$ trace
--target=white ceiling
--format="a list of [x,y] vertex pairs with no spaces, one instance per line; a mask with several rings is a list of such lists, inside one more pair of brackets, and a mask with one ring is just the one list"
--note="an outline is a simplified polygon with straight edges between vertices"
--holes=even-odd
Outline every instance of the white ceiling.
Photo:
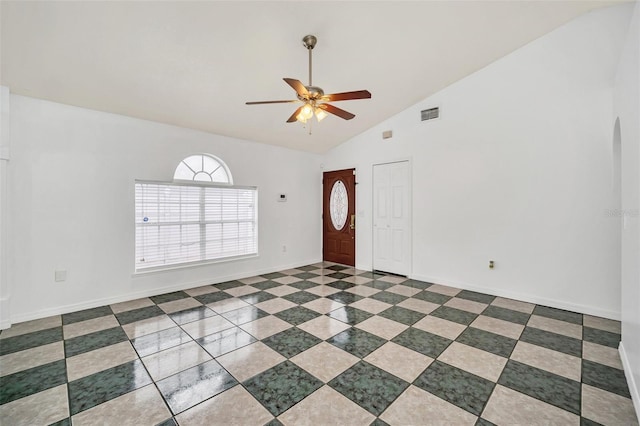
[[[14,93],[201,130],[208,132],[314,152],[324,152],[587,11],[618,2],[614,0],[596,1],[415,1],[339,2],[319,1],[197,2],[179,1],[149,2],[1,2],[1,83]],[[300,41],[305,34],[315,34],[319,40],[313,54],[314,63],[313,82],[327,93],[368,89],[373,99],[340,102],[336,105],[357,115],[350,122],[331,116],[315,127],[310,137],[300,123],[285,124],[297,104],[245,106],[247,100],[295,99],[293,90],[281,80],[286,76],[308,83],[307,52]]]

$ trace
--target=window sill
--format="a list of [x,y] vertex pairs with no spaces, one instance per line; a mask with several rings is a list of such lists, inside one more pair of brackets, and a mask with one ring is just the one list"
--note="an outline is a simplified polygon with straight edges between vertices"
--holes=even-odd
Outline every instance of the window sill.
[[219,259],[210,260],[176,264],[164,266],[151,267],[135,271],[132,275],[133,278],[178,270],[211,265],[255,258],[259,257],[258,253],[255,254],[227,257]]

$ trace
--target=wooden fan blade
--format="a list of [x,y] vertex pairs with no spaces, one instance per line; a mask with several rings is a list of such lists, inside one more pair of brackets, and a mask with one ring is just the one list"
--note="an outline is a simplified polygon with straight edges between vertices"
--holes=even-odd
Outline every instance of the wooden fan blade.
[[358,90],[360,91],[355,91],[338,93],[325,95],[321,98],[330,102],[337,101],[351,100],[360,99],[367,99],[371,98],[371,93],[366,90]]
[[309,98],[309,93],[303,83],[298,80],[289,78],[283,78],[283,80],[293,88],[299,96],[304,98],[307,99]]
[[297,109],[295,111],[289,118],[287,121],[287,123],[291,123],[297,121],[296,117],[304,106],[304,104]]
[[246,105],[269,104],[288,103],[289,103],[299,102],[299,100],[277,100],[275,101],[258,101],[246,102]]
[[329,104],[322,104],[317,106],[317,107],[322,109],[329,113],[330,113],[346,120],[349,120],[355,117],[355,115],[344,110]]

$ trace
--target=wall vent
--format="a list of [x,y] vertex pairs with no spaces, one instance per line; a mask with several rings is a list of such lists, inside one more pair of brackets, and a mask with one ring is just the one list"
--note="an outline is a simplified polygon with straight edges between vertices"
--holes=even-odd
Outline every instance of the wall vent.
[[426,109],[421,111],[421,119],[422,121],[434,119],[439,118],[439,107],[435,107],[435,108]]

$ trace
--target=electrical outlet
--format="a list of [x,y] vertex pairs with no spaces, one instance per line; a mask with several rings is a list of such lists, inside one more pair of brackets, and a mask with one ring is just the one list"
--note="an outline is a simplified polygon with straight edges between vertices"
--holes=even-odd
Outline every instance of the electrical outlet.
[[55,280],[55,282],[61,282],[66,281],[67,277],[67,271],[65,270],[55,270],[54,276]]
[[490,269],[494,269],[494,262],[495,261],[491,260],[489,262],[489,267]]
[[287,252],[287,247],[286,245],[282,245],[282,252],[285,253]]

